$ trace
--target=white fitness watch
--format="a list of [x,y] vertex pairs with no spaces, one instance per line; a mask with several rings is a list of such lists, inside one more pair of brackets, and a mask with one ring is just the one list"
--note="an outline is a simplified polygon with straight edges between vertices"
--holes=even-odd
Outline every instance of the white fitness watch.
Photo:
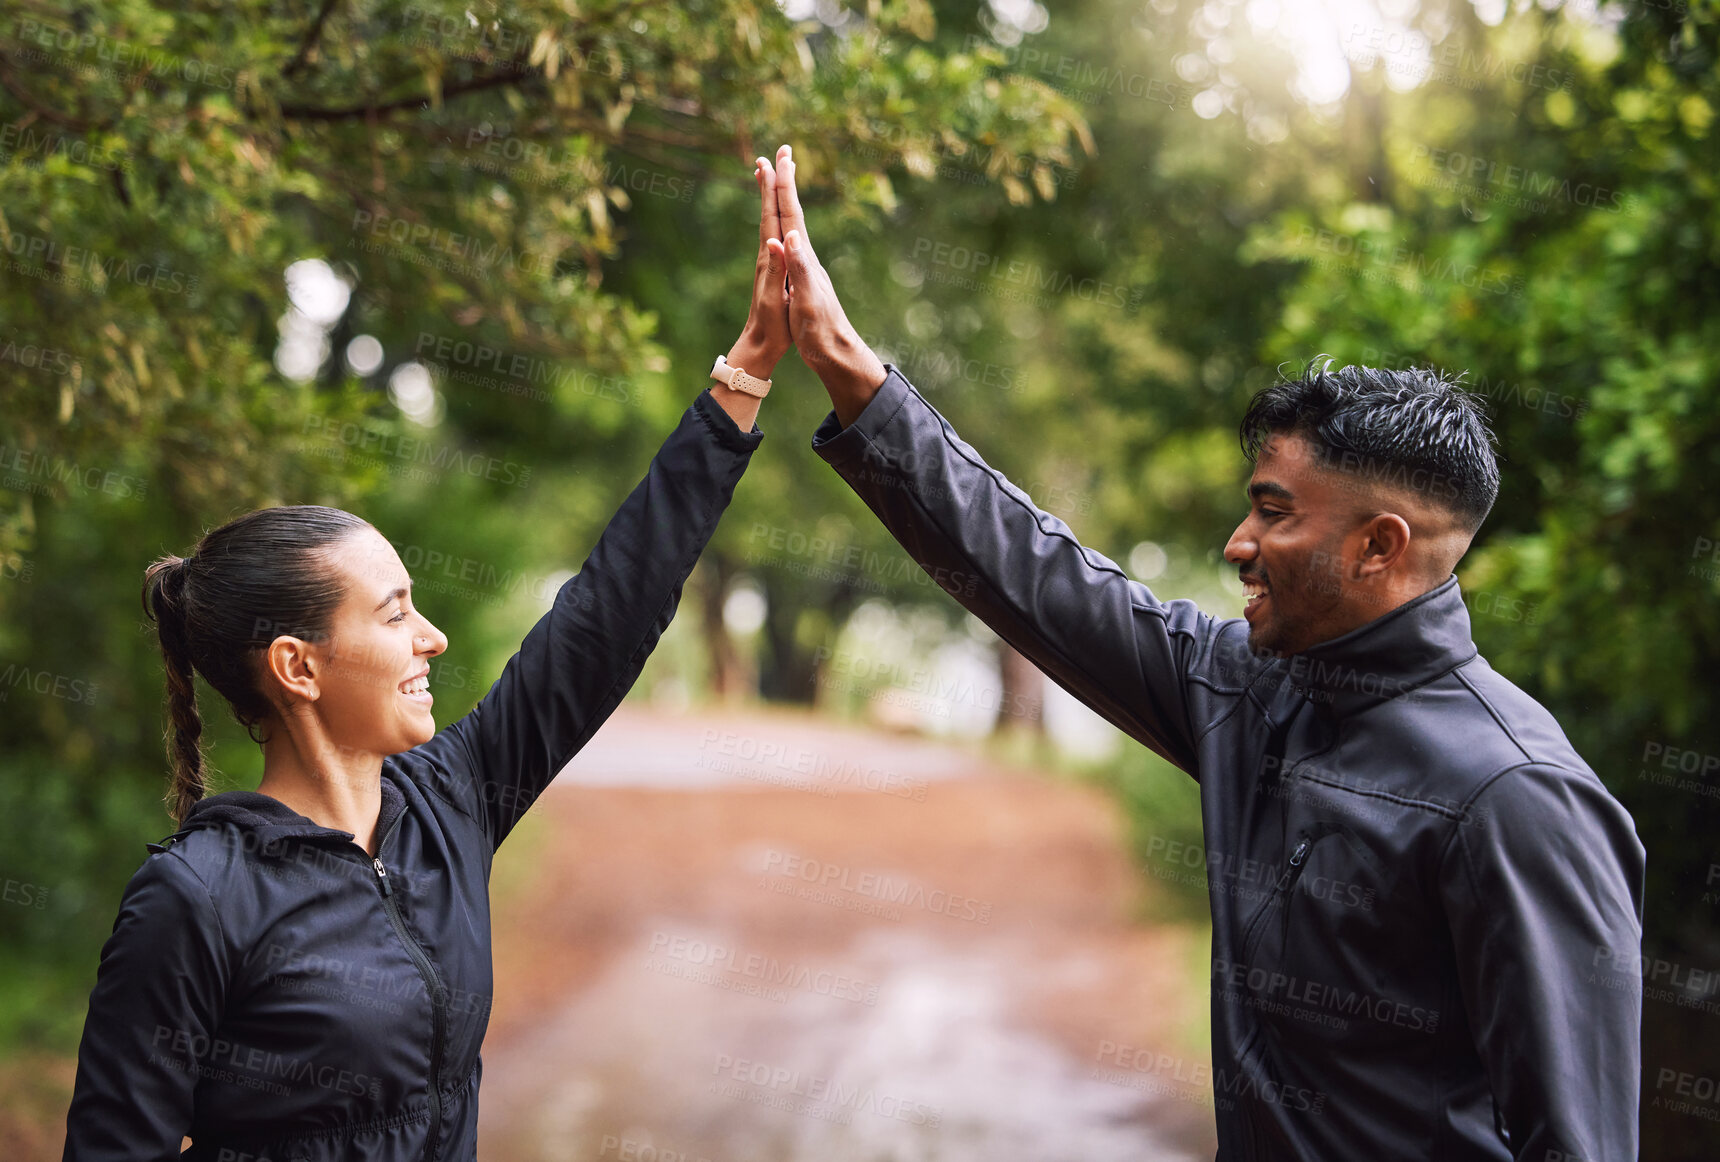
[[711,376],[733,389],[763,399],[768,393],[773,382],[769,379],[761,379],[751,375],[742,369],[728,363],[725,355],[719,355],[710,371]]

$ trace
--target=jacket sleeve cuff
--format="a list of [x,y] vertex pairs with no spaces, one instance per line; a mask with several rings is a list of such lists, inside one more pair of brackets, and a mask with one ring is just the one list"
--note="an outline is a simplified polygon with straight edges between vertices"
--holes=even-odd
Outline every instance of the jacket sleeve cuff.
[[877,392],[853,423],[846,428],[842,427],[833,409],[813,434],[812,448],[822,458],[838,470],[860,457],[866,446],[874,442],[897,417],[911,394],[916,394],[913,387],[893,364],[885,362],[886,376]]
[[749,453],[758,447],[764,435],[755,422],[750,432],[742,433],[733,419],[714,398],[708,388],[699,393],[691,406],[694,413],[700,417],[721,446],[738,453]]

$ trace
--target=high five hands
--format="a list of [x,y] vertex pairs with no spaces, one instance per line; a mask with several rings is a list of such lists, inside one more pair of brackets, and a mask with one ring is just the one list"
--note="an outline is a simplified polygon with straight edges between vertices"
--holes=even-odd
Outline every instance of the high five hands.
[[[860,414],[885,379],[886,369],[850,324],[833,288],[832,281],[810,244],[797,188],[791,146],[780,146],[774,164],[762,156],[755,160],[755,177],[760,189],[760,240],[750,312],[741,336],[726,361],[759,378],[767,378],[791,344],[825,385],[839,421],[846,427]],[[717,385],[712,393],[744,430],[750,429],[757,410],[758,399]]]

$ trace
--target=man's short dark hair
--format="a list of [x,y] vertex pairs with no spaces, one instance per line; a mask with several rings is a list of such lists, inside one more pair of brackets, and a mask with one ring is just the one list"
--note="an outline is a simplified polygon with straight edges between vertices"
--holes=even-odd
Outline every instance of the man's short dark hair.
[[1333,370],[1330,358],[1311,363],[1301,379],[1284,379],[1255,394],[1239,427],[1243,451],[1250,461],[1256,461],[1267,439],[1274,434],[1298,435],[1310,442],[1325,465],[1376,482],[1413,489],[1460,517],[1471,532],[1479,528],[1497,498],[1499,479],[1494,436],[1479,400],[1455,379],[1431,368],[1379,369],[1350,365]]

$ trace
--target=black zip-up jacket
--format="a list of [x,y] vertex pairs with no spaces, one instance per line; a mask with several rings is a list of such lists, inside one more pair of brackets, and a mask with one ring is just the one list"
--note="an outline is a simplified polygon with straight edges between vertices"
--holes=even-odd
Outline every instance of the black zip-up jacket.
[[[1636,1158],[1641,1016],[1640,941],[1645,854],[1630,818],[1570,745],[1554,718],[1479,657],[1456,577],[1354,631],[1285,660],[1251,654],[1244,619],[1213,619],[1185,600],[1161,601],[989,467],[892,365],[879,392],[846,430],[831,413],[812,442],[939,585],[1089,707],[1199,781],[1205,848],[1191,862],[1206,869],[1212,915],[1212,1075],[1221,1160],[1627,1162]],[[1101,1043],[1097,1064],[1133,1078],[1165,1067],[1152,1053]]]
[[246,791],[217,794],[197,803],[180,832],[156,845],[127,885],[112,935],[104,947],[82,1038],[64,1156],[67,1162],[146,1162],[182,1157],[198,1162],[463,1162],[475,1159],[482,1042],[491,1006],[492,978],[488,883],[494,851],[550,781],[618,705],[674,614],[683,586],[763,433],[743,433],[705,391],[689,407],[590,553],[476,707],[425,743],[383,761],[379,855],[373,860],[349,832],[320,827],[270,797]]

